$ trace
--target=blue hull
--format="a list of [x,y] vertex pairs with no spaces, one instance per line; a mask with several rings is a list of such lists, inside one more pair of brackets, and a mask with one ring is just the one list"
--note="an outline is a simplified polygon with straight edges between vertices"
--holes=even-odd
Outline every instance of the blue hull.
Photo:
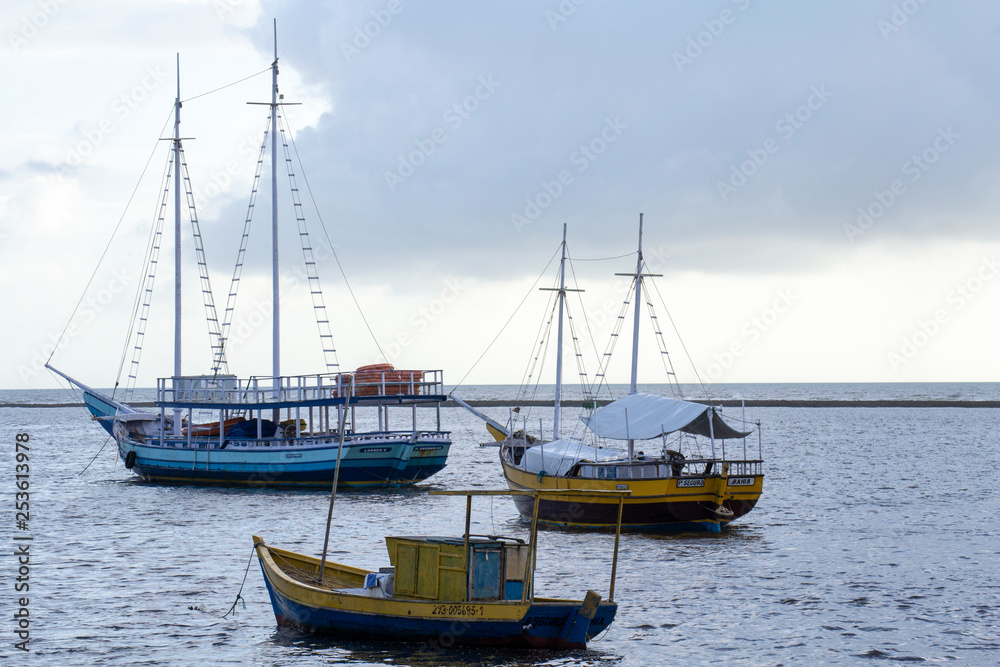
[[573,649],[585,648],[587,640],[605,630],[612,622],[617,611],[617,602],[601,602],[588,625],[565,637],[560,636],[564,628],[574,620],[579,603],[557,602],[535,602],[521,619],[514,621],[494,621],[482,619],[441,619],[391,616],[338,610],[301,604],[282,595],[274,589],[262,564],[263,574],[278,626],[293,628],[316,635],[349,639],[364,639],[385,641],[426,642],[435,647],[446,648],[453,645]]
[[[85,405],[91,414],[96,417],[105,417],[114,416],[118,409],[102,399],[85,391],[83,395]],[[113,422],[109,420],[102,420],[97,422],[106,430],[109,435],[112,435]]]
[[[138,459],[131,470],[145,480],[159,483],[252,486],[314,487],[329,490],[335,472],[333,468],[282,471],[264,468],[247,471],[222,469],[214,467],[207,469],[194,469],[190,467],[152,465]],[[393,487],[408,486],[426,479],[445,467],[443,457],[439,462],[400,468],[390,465],[379,466],[365,465],[342,467],[338,479],[338,487]]]
[[[330,488],[335,473],[338,444],[291,445],[275,443],[264,446],[248,446],[248,440],[227,440],[222,448],[216,438],[192,440],[193,447],[161,446],[156,438],[141,443],[126,438],[118,441],[120,456],[137,476],[147,481],[170,484],[221,485],[229,486]],[[345,443],[337,486],[348,488],[402,487],[422,481],[445,468],[451,443],[447,432],[438,432],[412,441],[405,433],[372,434],[370,439]],[[92,415],[99,417],[115,416],[119,409],[97,396],[84,391],[84,403]],[[114,420],[100,420],[99,424],[112,436]]]

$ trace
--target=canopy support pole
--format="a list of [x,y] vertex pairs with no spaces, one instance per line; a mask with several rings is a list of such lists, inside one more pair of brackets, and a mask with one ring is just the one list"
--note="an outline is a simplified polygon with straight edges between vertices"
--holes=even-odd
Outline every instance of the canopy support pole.
[[715,459],[716,457],[715,445],[714,428],[714,421],[715,411],[713,407],[707,412],[709,419],[709,431],[711,444],[711,448],[712,458]]

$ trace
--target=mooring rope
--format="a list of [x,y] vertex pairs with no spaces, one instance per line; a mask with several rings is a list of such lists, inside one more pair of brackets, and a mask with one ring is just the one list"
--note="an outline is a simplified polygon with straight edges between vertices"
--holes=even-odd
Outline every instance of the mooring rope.
[[222,617],[223,619],[234,613],[237,605],[242,601],[244,610],[246,610],[245,600],[241,594],[246,580],[256,547],[256,543],[252,549],[246,568],[243,580],[236,597],[230,609]]

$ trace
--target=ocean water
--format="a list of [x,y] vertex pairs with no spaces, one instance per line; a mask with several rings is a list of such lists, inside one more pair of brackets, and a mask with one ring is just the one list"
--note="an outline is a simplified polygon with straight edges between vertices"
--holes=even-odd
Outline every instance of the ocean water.
[[[321,492],[166,487],[135,482],[100,429],[81,408],[0,408],[0,502],[5,507],[0,592],[0,664],[133,665],[699,665],[870,664],[874,661],[994,665],[1000,663],[1000,529],[997,525],[1000,410],[980,408],[747,408],[747,420],[762,420],[766,480],[758,508],[719,535],[623,535],[615,598],[621,607],[613,626],[584,652],[436,650],[424,645],[323,641],[276,627],[256,559],[250,562],[252,533],[277,546],[314,554],[321,550],[328,496]],[[461,534],[464,499],[427,496],[426,489],[503,488],[496,449],[477,446],[487,439],[479,421],[463,409],[442,409],[442,424],[454,432],[448,468],[415,489],[338,493],[331,541],[332,559],[370,569],[388,564],[384,534]],[[536,581],[539,595],[581,597],[588,587],[607,594],[613,536],[570,531],[542,531]],[[718,398],[995,399],[999,385],[928,384],[924,385],[737,385],[713,394]],[[14,536],[31,535],[30,654],[14,649],[15,575]],[[30,530],[15,530],[15,433],[30,434]],[[510,499],[474,502],[474,531],[526,535]],[[0,392],[0,403],[59,403],[70,399],[64,392]],[[461,394],[468,399],[509,398],[514,388],[468,386]],[[551,412],[535,408],[530,423],[550,429]],[[224,619],[241,586],[244,603]],[[484,410],[505,421],[505,408]]]

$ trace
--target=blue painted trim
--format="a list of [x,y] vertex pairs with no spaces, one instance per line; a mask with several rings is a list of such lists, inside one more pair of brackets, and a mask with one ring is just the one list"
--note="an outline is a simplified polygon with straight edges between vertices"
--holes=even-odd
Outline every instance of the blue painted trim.
[[520,621],[508,621],[437,619],[385,616],[304,605],[288,598],[274,590],[261,564],[265,582],[278,625],[292,627],[313,634],[351,638],[365,638],[386,641],[407,641],[430,642],[446,647],[453,644],[492,646],[566,648],[585,648],[587,639],[596,635],[608,627],[613,620],[617,609],[617,604],[603,601],[585,631],[581,623],[565,639],[559,636],[567,624],[575,620],[576,606],[551,603],[534,603]]
[[[90,393],[84,392],[83,397],[84,403],[90,413],[96,417],[101,417],[114,416],[117,412],[117,408]],[[109,435],[113,435],[113,422],[109,420],[101,420],[97,422]]]

